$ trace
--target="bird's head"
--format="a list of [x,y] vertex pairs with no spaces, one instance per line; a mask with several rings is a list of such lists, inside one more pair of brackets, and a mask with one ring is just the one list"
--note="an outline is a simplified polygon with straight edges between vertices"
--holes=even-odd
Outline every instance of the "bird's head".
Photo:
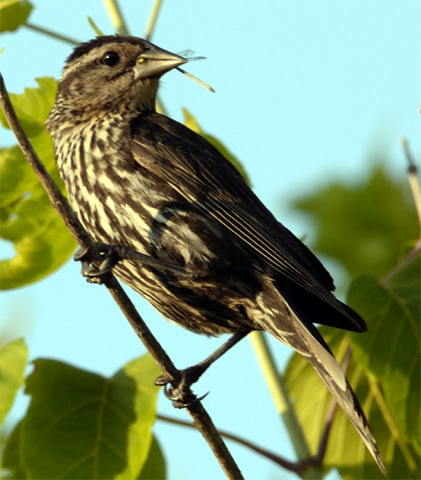
[[136,37],[124,35],[101,36],[78,46],[68,58],[60,80],[55,104],[62,110],[67,110],[79,115],[86,116],[99,113],[127,109],[139,111],[155,111],[155,101],[160,77],[167,72],[187,62],[185,58],[162,49],[149,42]]

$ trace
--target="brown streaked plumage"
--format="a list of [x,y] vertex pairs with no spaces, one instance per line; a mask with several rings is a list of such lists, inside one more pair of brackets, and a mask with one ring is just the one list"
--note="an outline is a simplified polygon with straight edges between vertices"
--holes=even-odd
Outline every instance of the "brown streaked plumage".
[[47,127],[53,137],[58,167],[67,188],[71,205],[94,241],[129,247],[162,262],[182,266],[192,275],[184,276],[126,260],[120,262],[113,270],[116,276],[142,295],[166,317],[195,332],[209,335],[265,330],[294,349],[313,366],[359,433],[382,471],[385,471],[378,449],[363,412],[343,372],[313,323],[317,323],[353,331],[366,331],[366,324],[357,313],[335,298],[333,281],[320,262],[292,233],[279,223],[249,188],[237,170],[207,141],[181,124],[155,112],[155,101],[160,76],[187,61],[139,38],[117,35],[100,37],[77,47],[68,59],[58,89],[56,101],[47,121]]

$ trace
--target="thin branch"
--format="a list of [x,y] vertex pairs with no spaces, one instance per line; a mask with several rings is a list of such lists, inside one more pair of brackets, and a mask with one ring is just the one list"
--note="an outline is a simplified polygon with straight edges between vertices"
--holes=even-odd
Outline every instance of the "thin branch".
[[[412,154],[410,150],[408,141],[406,137],[401,137],[400,143],[404,151],[408,164],[408,179],[413,197],[419,220],[421,221],[421,194],[418,176],[418,170]],[[415,257],[421,253],[421,239],[418,239],[410,252],[401,260],[381,279],[380,283],[385,284],[391,280],[399,271]]]
[[250,336],[260,365],[271,393],[279,412],[282,416],[291,439],[297,456],[300,460],[305,459],[310,457],[310,451],[305,436],[298,419],[292,402],[290,398],[282,375],[278,373],[275,362],[266,340],[262,332],[252,332]]
[[111,22],[118,33],[128,35],[128,30],[126,24],[124,20],[119,6],[117,0],[103,0],[103,2],[110,18]]
[[411,190],[414,200],[415,205],[419,220],[421,223],[421,193],[419,180],[418,175],[418,170],[411,151],[410,151],[408,139],[405,137],[400,138],[400,143],[404,151],[405,156],[408,162],[408,179]]
[[72,45],[77,45],[81,43],[76,40],[53,31],[33,24],[26,21],[25,26],[28,28],[38,32],[68,43]]
[[[100,259],[100,250],[97,245],[93,243],[72,210],[67,200],[53,181],[28,140],[17,118],[9,98],[1,73],[0,74],[0,102],[10,127],[15,135],[24,155],[27,159],[47,193],[54,209],[58,212],[71,233],[82,249],[97,253]],[[133,304],[113,275],[109,272],[104,282],[108,290],[121,309],[135,331],[164,374],[168,375],[176,381],[180,379],[180,373],[175,367],[166,353],[154,337],[135,308]],[[199,401],[189,407],[187,409],[195,424],[209,444],[225,473],[229,479],[240,480],[244,478],[209,416]],[[96,263],[100,263],[99,259]]]
[[159,12],[163,2],[163,0],[156,0],[153,7],[148,23],[147,30],[146,28],[145,39],[149,41],[152,37],[153,31],[156,24]]
[[[243,438],[223,430],[218,429],[219,434],[225,438],[233,441],[246,447],[272,461],[282,467],[298,474],[302,473],[307,467],[307,462],[291,462],[278,455]],[[157,418],[162,421],[189,428],[196,429],[194,424],[161,414],[157,414]]]
[[[270,460],[280,466],[301,476],[310,468],[320,468],[323,462],[327,449],[328,441],[333,422],[338,406],[336,400],[332,398],[327,411],[324,428],[320,439],[318,451],[316,455],[301,459],[295,462],[292,462],[250,441],[226,431],[219,429],[218,431],[221,436],[244,446]],[[157,414],[157,419],[169,423],[193,429],[197,429],[194,424],[165,415]],[[348,344],[342,363],[342,370],[346,373],[349,367],[352,353],[352,348]]]
[[421,253],[421,239],[418,239],[415,244],[411,251],[390,270],[380,281],[381,284],[385,284],[391,280],[398,272],[414,258]]

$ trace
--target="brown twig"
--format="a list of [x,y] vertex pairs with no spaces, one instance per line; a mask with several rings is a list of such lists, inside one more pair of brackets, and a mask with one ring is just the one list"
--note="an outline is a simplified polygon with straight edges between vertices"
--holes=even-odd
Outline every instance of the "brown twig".
[[[314,456],[294,462],[289,461],[282,457],[243,438],[223,430],[218,430],[220,435],[225,438],[233,441],[246,447],[270,460],[287,470],[292,471],[300,475],[311,467],[319,468],[321,466],[326,453],[330,433],[338,405],[336,401],[332,398],[327,411],[324,428],[320,439],[318,451]],[[195,425],[188,422],[157,413],[157,419],[173,424],[195,429]],[[348,346],[341,366],[346,374],[351,360],[352,350],[350,346]]]
[[[16,138],[24,155],[30,164],[47,193],[54,208],[61,217],[72,235],[82,249],[89,250],[94,256],[100,253],[97,245],[91,241],[89,236],[75,215],[66,199],[52,179],[35,152],[22,128],[11,104],[1,73],[0,74],[0,102],[10,127]],[[175,380],[180,379],[180,372],[176,369],[171,360],[152,334],[119,283],[111,273],[104,280],[105,285],[139,337],[164,374],[168,375]],[[240,480],[244,478],[209,416],[199,401],[197,403],[187,408],[196,426],[209,444],[225,473],[229,479]]]
[[[307,467],[308,462],[306,461],[291,462],[278,455],[243,438],[223,430],[218,429],[219,434],[225,438],[233,441],[246,447],[272,461],[284,468],[299,474],[303,472]],[[160,414],[157,414],[157,419],[170,423],[188,428],[195,429],[195,425],[191,423],[168,416]]]
[[408,179],[411,190],[414,200],[415,205],[419,220],[421,223],[421,193],[419,180],[418,175],[418,170],[411,151],[410,152],[409,143],[406,137],[402,137],[400,140],[401,145],[404,151],[405,156],[408,162]]

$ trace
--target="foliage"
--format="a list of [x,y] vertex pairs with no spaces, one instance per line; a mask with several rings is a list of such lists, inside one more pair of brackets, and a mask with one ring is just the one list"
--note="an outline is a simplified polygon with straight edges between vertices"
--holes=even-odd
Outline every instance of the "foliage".
[[2,0],[0,3],[0,32],[9,31],[13,31],[17,30],[20,26],[25,24],[30,14],[33,7],[29,1],[25,0]]
[[340,181],[334,182],[308,196],[297,199],[294,203],[294,207],[313,216],[319,229],[314,246],[316,250],[336,259],[347,268],[351,276],[367,273],[378,277],[386,274],[396,263],[403,247],[418,236],[417,218],[413,202],[410,197],[406,182],[390,178],[384,167],[378,165],[374,169],[367,181],[350,185]]
[[[419,262],[416,258],[386,284],[381,284],[373,277],[367,275],[356,277],[349,290],[349,304],[363,315],[369,326],[369,333],[349,335],[345,332],[324,327],[319,329],[340,362],[348,346],[352,345],[353,353],[347,376],[366,414],[391,478],[408,479],[420,478],[419,418],[420,394],[420,350],[419,333],[420,327]],[[289,363],[285,375],[289,392],[295,400],[295,406],[313,453],[316,453],[331,397],[311,366],[300,355],[294,354]],[[379,479],[378,469],[359,436],[342,411],[337,411],[330,436],[327,452],[323,465],[326,472],[337,467],[343,479]],[[405,353],[400,347],[405,345]]]
[[[15,288],[35,282],[54,272],[67,261],[75,249],[76,245],[61,219],[52,207],[48,197],[18,146],[0,150],[0,173],[2,180],[2,187],[0,195],[0,216],[1,238],[12,242],[16,253],[12,258],[0,261],[1,289]],[[38,155],[51,175],[60,187],[64,189],[55,164],[52,140],[45,128],[44,123],[53,104],[57,87],[56,80],[49,78],[39,78],[37,88],[27,88],[22,95],[10,94],[11,101],[26,133]],[[9,128],[2,111],[0,118],[2,126]]]
[[[316,249],[335,258],[344,265],[352,276],[363,274],[352,281],[347,300],[368,322],[370,330],[366,335],[348,334],[323,327],[321,331],[340,361],[349,345],[353,350],[348,376],[367,415],[392,478],[413,479],[420,477],[420,386],[419,265],[417,257],[385,281],[379,279],[395,267],[397,260],[418,234],[415,212],[403,183],[390,179],[385,170],[378,165],[366,183],[351,185],[335,182],[305,198],[297,199],[294,206],[314,216],[319,227]],[[11,478],[115,478],[166,479],[166,462],[160,447],[152,433],[158,391],[152,382],[159,373],[149,356],[131,361],[109,379],[57,361],[39,359],[34,362],[35,370],[26,380],[26,392],[32,397],[28,411],[9,436],[5,444],[2,467],[10,472]],[[12,241],[17,255],[0,263],[2,288],[15,288],[35,282],[56,271],[73,254],[75,244],[18,147],[1,149],[0,171],[2,179],[0,199],[1,238]],[[295,400],[294,406],[312,452],[316,452],[331,397],[309,364],[297,355],[293,355],[284,374],[289,393]],[[57,82],[50,78],[39,78],[37,88],[28,88],[22,95],[11,95],[12,102],[25,131],[48,171],[63,190],[54,160],[52,142],[43,125],[54,100]],[[322,467],[325,473],[336,467],[344,479],[379,478],[379,471],[355,430],[339,410],[335,415],[326,455]],[[18,391],[24,384],[27,350],[23,341],[19,339],[5,346],[0,353],[1,422],[7,416]],[[33,6],[26,0],[4,0],[0,3],[1,31],[13,31],[25,24]],[[184,108],[185,125],[202,135],[224,154],[240,171],[246,181],[251,184],[240,162],[221,141],[203,130],[194,116]],[[0,112],[0,122],[7,128],[4,116]]]
[[140,475],[143,467],[151,479],[155,471],[162,473],[160,448],[156,441],[152,444],[152,427],[154,423],[157,397],[159,391],[154,385],[154,379],[161,373],[149,355],[145,355],[129,363],[109,379],[54,360],[39,359],[34,362],[35,370],[26,380],[26,393],[31,396],[31,402],[26,416],[15,428],[5,448],[3,463],[3,468],[19,473],[19,478],[41,478],[45,479],[66,478],[72,479],[79,478],[145,478]]

